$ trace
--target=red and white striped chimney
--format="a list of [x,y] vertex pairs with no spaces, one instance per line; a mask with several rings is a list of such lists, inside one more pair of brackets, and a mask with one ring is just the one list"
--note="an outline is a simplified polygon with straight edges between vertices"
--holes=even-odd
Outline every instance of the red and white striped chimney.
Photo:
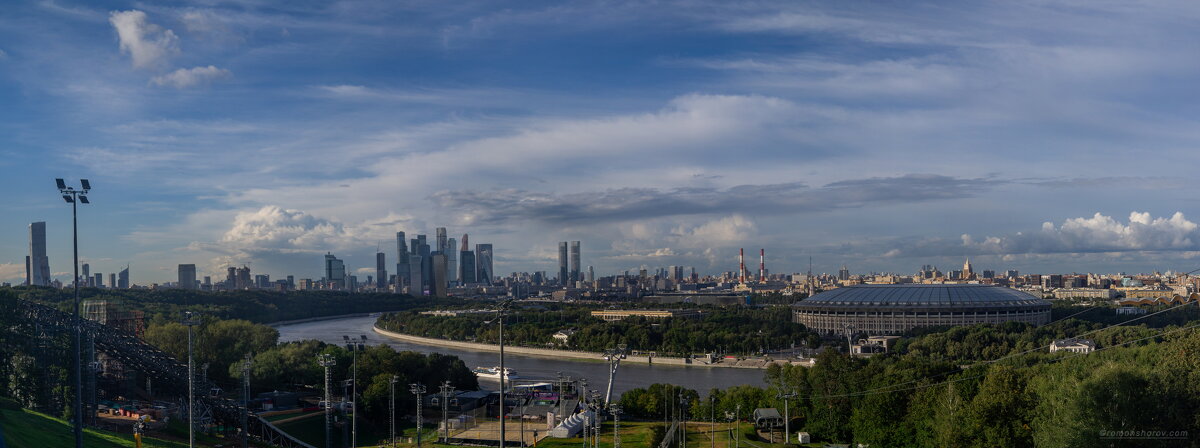
[[746,277],[746,270],[744,260],[744,248],[739,248],[739,283],[745,283]]
[[767,280],[766,278],[765,261],[765,249],[760,249],[760,282],[764,284]]

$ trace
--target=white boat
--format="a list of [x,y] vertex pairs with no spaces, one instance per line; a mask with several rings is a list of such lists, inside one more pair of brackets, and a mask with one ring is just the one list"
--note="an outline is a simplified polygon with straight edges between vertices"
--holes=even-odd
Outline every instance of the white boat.
[[[473,371],[478,378],[499,381],[500,377],[500,367],[494,367],[486,368],[484,367],[478,367]],[[520,378],[513,369],[505,368],[504,371],[504,376],[505,380],[512,380]]]

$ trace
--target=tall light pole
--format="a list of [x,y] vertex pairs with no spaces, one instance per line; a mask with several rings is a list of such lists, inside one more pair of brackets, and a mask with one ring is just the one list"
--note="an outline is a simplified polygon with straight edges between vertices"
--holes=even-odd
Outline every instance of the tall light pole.
[[557,381],[556,385],[558,388],[556,421],[552,422],[556,426],[562,418],[563,408],[563,397],[565,393],[564,374],[559,370],[556,374]]
[[499,340],[500,366],[500,388],[499,392],[500,402],[499,414],[500,422],[500,448],[504,448],[506,440],[505,427],[506,423],[505,418],[506,416],[505,389],[507,373],[505,369],[504,344],[504,324],[505,310],[503,305],[499,311]]
[[326,448],[332,448],[332,414],[331,391],[331,367],[335,365],[336,361],[331,354],[321,354],[318,358],[319,365],[324,368],[325,374],[325,420]]
[[395,421],[395,386],[398,382],[399,378],[397,375],[393,375],[390,380],[390,422],[391,446],[394,448],[396,444]]
[[500,384],[499,397],[499,402],[500,438],[499,447],[504,448],[506,443],[505,410],[505,391],[506,377],[504,349],[504,335],[503,331],[504,319],[507,309],[511,303],[511,300],[503,300],[496,309],[499,326],[499,354],[500,358],[499,373]]
[[784,444],[790,444],[791,437],[790,432],[789,400],[797,395],[795,392],[789,392],[787,393],[781,393],[777,396],[783,399],[785,404],[784,408],[785,425]]
[[74,395],[73,406],[74,436],[76,448],[83,448],[83,433],[82,396],[83,392],[82,383],[81,321],[80,310],[78,244],[77,221],[77,203],[91,204],[86,195],[91,188],[90,183],[87,179],[81,179],[81,188],[77,190],[73,187],[68,187],[63,179],[57,177],[56,185],[62,195],[63,199],[72,206],[72,223],[74,262],[74,309],[73,324],[74,330],[73,347]]
[[352,368],[351,391],[351,448],[357,447],[356,441],[357,435],[357,414],[356,410],[357,402],[357,367],[356,356],[357,352],[364,349],[367,338],[365,335],[361,335],[359,340],[352,339],[348,336],[343,335],[346,346],[352,353]]
[[716,394],[710,393],[708,395],[708,430],[709,434],[712,434],[712,448],[716,448]]
[[187,327],[188,331],[188,422],[189,448],[194,448],[194,369],[193,354],[193,327],[199,324],[199,321],[194,319],[192,311],[185,311],[181,324]]
[[679,409],[679,417],[681,425],[680,430],[681,438],[680,447],[687,447],[687,435],[686,430],[687,426],[687,414],[686,416],[688,401],[681,389],[679,399],[680,406]]
[[593,425],[594,425],[592,434],[593,438],[593,445],[595,448],[599,448],[600,439],[601,433],[600,412],[604,410],[604,404],[600,400],[600,395],[599,391],[592,390],[590,396],[594,413],[596,418],[593,419]]
[[247,448],[248,444],[248,418],[250,394],[250,372],[252,365],[252,358],[250,353],[246,353],[242,366],[243,380],[243,389],[242,412],[241,421],[242,431],[241,444],[242,448]]
[[450,381],[446,380],[440,387],[440,392],[442,396],[442,418],[444,430],[444,434],[443,443],[449,443],[450,431],[448,421],[449,398],[454,394],[456,388],[451,385]]
[[425,384],[413,383],[410,386],[410,391],[417,397],[416,410],[416,421],[417,425],[416,442],[418,448],[421,446],[421,433],[423,428],[422,421],[422,407],[423,403],[422,401],[423,395],[426,391]]

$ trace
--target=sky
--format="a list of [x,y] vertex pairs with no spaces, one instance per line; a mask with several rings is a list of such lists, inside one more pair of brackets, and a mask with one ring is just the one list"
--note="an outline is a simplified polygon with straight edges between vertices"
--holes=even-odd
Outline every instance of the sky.
[[79,208],[81,260],[106,275],[130,264],[134,284],[174,281],[177,263],[197,263],[201,275],[221,276],[227,265],[249,265],[254,273],[319,279],[323,254],[331,251],[362,277],[373,273],[377,247],[395,263],[394,232],[433,234],[436,226],[495,247],[497,273],[557,271],[557,242],[582,240],[583,262],[602,276],[642,267],[693,266],[702,274],[736,270],[739,247],[752,254],[765,247],[771,272],[835,271],[912,273],[925,263],[955,269],[969,256],[975,268],[1035,272],[1144,272],[1200,269],[1200,214],[1193,184],[1200,161],[1200,27],[1200,2],[1018,1],[868,2],[584,1],[524,2],[203,0],[154,2],[45,0],[5,4],[0,21],[0,282],[23,280],[29,222],[47,221],[51,269],[62,279],[71,275],[70,210],[53,189],[53,178],[92,180],[92,204]]

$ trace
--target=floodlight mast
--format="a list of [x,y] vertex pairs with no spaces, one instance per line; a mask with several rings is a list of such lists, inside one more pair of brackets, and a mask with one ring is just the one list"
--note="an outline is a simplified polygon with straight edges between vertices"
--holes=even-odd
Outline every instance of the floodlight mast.
[[73,403],[73,429],[76,448],[83,448],[83,422],[81,397],[83,392],[82,385],[81,319],[80,312],[78,243],[77,208],[78,203],[91,204],[85,196],[91,188],[90,182],[85,179],[81,181],[82,188],[78,191],[72,187],[68,187],[63,178],[56,178],[56,185],[65,201],[72,205],[72,225],[74,274],[73,278],[74,292],[74,314],[73,318],[74,336],[72,343],[73,349],[74,396]]

